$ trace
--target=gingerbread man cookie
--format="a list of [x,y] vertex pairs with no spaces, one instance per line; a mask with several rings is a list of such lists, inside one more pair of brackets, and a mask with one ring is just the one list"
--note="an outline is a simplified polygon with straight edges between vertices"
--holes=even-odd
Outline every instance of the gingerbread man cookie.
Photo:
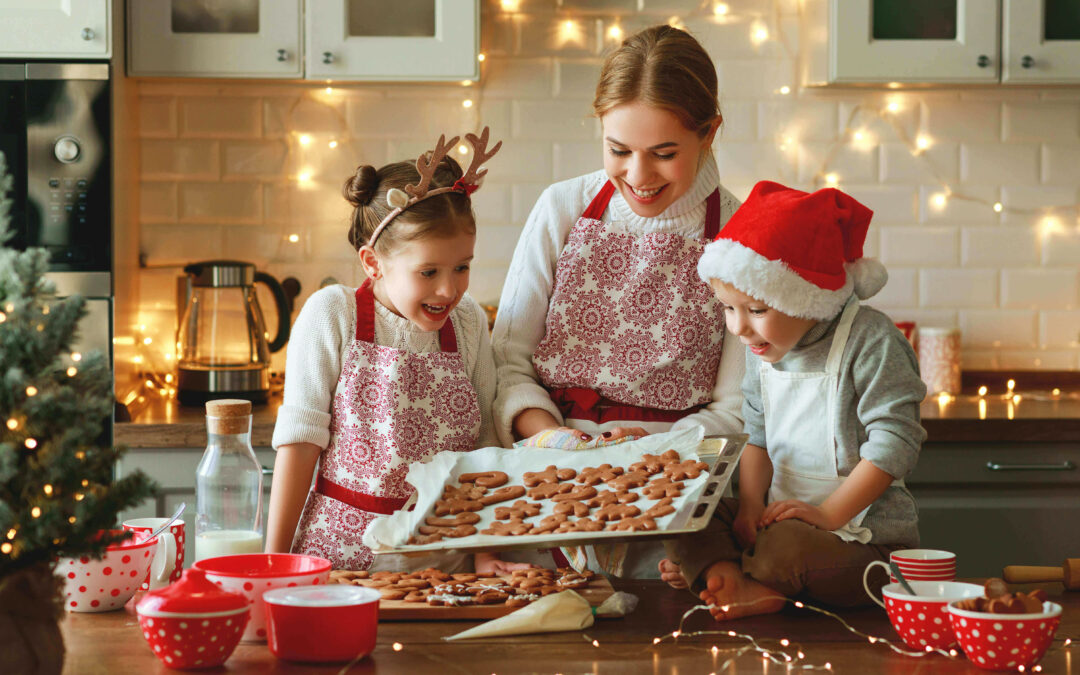
[[500,536],[517,536],[529,534],[532,528],[530,524],[526,523],[519,519],[514,518],[506,522],[498,521],[492,522],[487,529],[481,530],[481,534]]
[[568,493],[574,490],[577,486],[570,483],[542,483],[529,489],[528,492],[529,497],[534,500],[540,500],[554,497],[555,495]]
[[590,513],[591,509],[588,505],[580,501],[564,501],[556,503],[553,513],[571,515],[577,518],[586,516]]
[[658,529],[654,519],[648,516],[625,518],[618,521],[608,523],[605,529],[609,531],[652,531]]
[[681,462],[667,465],[664,469],[664,474],[672,480],[679,481],[686,479],[693,479],[698,477],[702,471],[708,471],[708,465],[703,462],[688,459]]
[[594,515],[595,519],[599,521],[612,521],[639,516],[641,512],[638,507],[628,504],[612,504],[599,509]]
[[638,500],[640,496],[636,493],[627,491],[602,491],[595,497],[586,502],[590,506],[596,508],[602,507],[618,503],[624,504],[633,502]]
[[622,467],[612,467],[612,465],[604,463],[597,467],[587,467],[580,472],[577,477],[577,482],[587,485],[594,486],[608,481],[621,475],[625,472]]
[[467,511],[458,513],[454,518],[444,518],[429,516],[425,519],[425,524],[431,526],[453,528],[462,525],[470,525],[480,522],[480,517],[477,513]]
[[517,519],[522,520],[528,517],[539,515],[541,508],[539,504],[520,500],[508,507],[496,507],[495,512],[495,516],[496,520],[504,520]]
[[552,501],[556,503],[566,501],[583,501],[597,496],[597,491],[595,487],[584,485],[574,487],[565,493],[557,494],[551,497]]
[[670,464],[680,461],[680,456],[675,450],[671,449],[660,455],[654,455],[646,453],[642,455],[642,460],[629,466],[630,471],[644,471],[649,475],[653,475],[661,472]]
[[559,469],[554,465],[549,465],[544,471],[536,472],[525,472],[523,482],[526,487],[534,487],[541,484],[548,483],[555,483],[572,479],[578,474],[575,470],[569,468]]
[[684,485],[682,482],[675,482],[670,478],[666,476],[655,479],[642,489],[642,494],[649,499],[658,499],[666,497],[676,497],[680,495]]
[[645,486],[649,479],[649,475],[646,471],[640,470],[633,470],[606,482],[607,486],[617,491],[628,491],[633,488]]

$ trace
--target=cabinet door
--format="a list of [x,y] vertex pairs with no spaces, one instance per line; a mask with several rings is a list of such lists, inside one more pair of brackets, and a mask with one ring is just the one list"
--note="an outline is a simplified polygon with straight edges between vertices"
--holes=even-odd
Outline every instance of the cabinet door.
[[148,75],[235,77],[268,77],[297,78],[302,74],[301,53],[301,1],[295,0],[128,0],[128,73],[133,76]]
[[396,80],[432,81],[476,79],[478,75],[479,8],[476,0],[308,0],[306,12],[306,77],[311,79]]
[[829,13],[830,81],[838,83],[882,82],[921,82],[988,83],[999,81],[999,0],[830,0]]
[[1004,0],[1002,81],[1006,83],[1080,83],[1080,4],[1074,0]]
[[0,0],[0,19],[3,23],[3,37],[0,41],[0,58],[23,57],[46,58],[64,57],[87,58],[108,58],[111,54],[112,27],[111,22],[111,5],[109,0],[82,0],[75,2],[68,0]]

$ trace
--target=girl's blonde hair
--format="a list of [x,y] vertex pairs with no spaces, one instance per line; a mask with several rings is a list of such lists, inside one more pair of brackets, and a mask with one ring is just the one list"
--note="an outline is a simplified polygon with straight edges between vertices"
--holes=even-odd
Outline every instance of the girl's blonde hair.
[[720,113],[717,76],[712,60],[697,40],[686,32],[668,25],[657,25],[645,29],[629,37],[615,50],[607,56],[603,65],[593,104],[594,115],[600,117],[617,106],[638,101],[667,110],[676,115],[684,127],[704,137]]
[[[354,208],[351,216],[348,237],[350,244],[357,250],[367,244],[376,228],[392,209],[387,202],[387,192],[393,188],[404,190],[406,185],[419,183],[420,175],[416,168],[416,160],[391,163],[376,170],[372,165],[360,165],[352,176],[346,179],[343,186],[343,196]],[[454,191],[432,196],[411,206],[388,225],[376,240],[375,249],[377,253],[386,255],[405,242],[427,237],[447,237],[462,232],[476,233],[476,225],[470,197],[463,193]],[[463,174],[461,166],[448,155],[439,164],[430,182],[430,188],[451,187]]]

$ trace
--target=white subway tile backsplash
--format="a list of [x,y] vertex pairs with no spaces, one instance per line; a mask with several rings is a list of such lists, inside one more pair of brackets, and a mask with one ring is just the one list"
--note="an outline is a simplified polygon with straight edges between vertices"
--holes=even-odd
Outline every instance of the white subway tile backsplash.
[[549,99],[553,88],[553,60],[548,58],[529,59],[508,58],[504,59],[491,59],[483,63],[481,86],[486,97],[521,99]]
[[835,175],[842,186],[854,183],[877,183],[879,178],[878,148],[864,149],[845,146],[835,150],[831,144],[807,142],[798,145],[798,179],[800,183],[808,185],[818,178],[831,174]]
[[511,201],[511,185],[507,183],[497,183],[493,180],[485,179],[483,188],[472,195],[472,204],[478,223],[478,227],[508,225],[512,220]]
[[1036,101],[1028,103],[1005,103],[1003,119],[1003,140],[1007,142],[1019,141],[1050,142],[1073,142],[1080,141],[1080,110],[1075,103],[1061,102]]
[[911,149],[906,143],[881,143],[881,181],[887,183],[907,183],[924,184],[939,181],[956,182],[959,171],[959,147],[956,143],[938,142],[923,152],[913,154]]
[[996,226],[980,227],[961,227],[961,262],[964,267],[999,267],[1004,268],[1015,267],[1038,266],[1040,258],[1040,245],[1038,232],[1035,228],[1019,226],[1001,227]]
[[1079,192],[1076,185],[1058,187],[1054,186],[1010,186],[1002,189],[1002,203],[1011,209],[1017,209],[1017,211],[1006,211],[1002,214],[1004,222],[1011,224],[1034,224],[1041,223],[1054,207],[1061,207],[1064,212],[1057,214],[1069,220],[1069,213],[1078,202]]
[[553,96],[560,98],[579,99],[591,101],[595,94],[596,83],[600,73],[602,60],[598,59],[583,59],[581,60],[557,60],[554,65],[554,79]]
[[202,140],[143,140],[139,148],[141,177],[145,180],[216,180],[220,175],[219,160],[220,150],[218,141]]
[[602,166],[603,152],[601,144],[591,140],[582,142],[558,142],[554,144],[554,180],[557,181],[569,179],[597,169]]
[[914,186],[861,186],[845,187],[846,191],[865,205],[874,211],[872,227],[888,223],[910,224],[917,221],[918,192]]
[[598,138],[598,120],[591,115],[591,101],[582,99],[576,100],[544,101],[516,101],[512,103],[512,133],[514,138],[529,139],[545,139],[550,141],[565,140],[581,140]]
[[920,294],[921,306],[933,308],[988,308],[997,306],[998,298],[999,272],[992,269],[971,270],[963,269],[937,269],[928,268],[920,270]]
[[175,98],[160,96],[144,96],[139,101],[139,137],[144,138],[166,138],[175,137],[178,129]]
[[1007,269],[1002,271],[1002,307],[1012,309],[1040,309],[1044,310],[1075,309],[1078,303],[1078,288],[1080,288],[1080,272],[1076,269],[1067,270],[1049,269]]
[[160,182],[140,182],[139,187],[139,220],[143,223],[158,223],[176,221],[178,211],[177,188],[176,183]]
[[497,305],[499,301],[506,276],[506,267],[502,266],[495,267],[483,266],[474,266],[470,271],[470,277],[469,294],[481,303]]
[[476,242],[475,257],[473,267],[484,267],[505,268],[509,266],[517,242],[524,226],[514,225],[485,225],[481,222]]
[[346,96],[354,96],[353,92],[337,89],[328,94],[322,89],[312,90],[308,96],[296,97],[292,96],[267,98],[263,100],[262,108],[263,120],[263,135],[271,139],[291,133],[327,134],[344,134],[348,130],[345,104]]
[[1042,264],[1048,266],[1069,266],[1080,267],[1080,232],[1075,228],[1062,227],[1051,232],[1039,233],[1042,244]]
[[1017,349],[1031,349],[1036,347],[1037,311],[997,310],[960,310],[960,327],[962,338],[962,346],[979,349],[994,348]]
[[259,98],[220,97],[180,99],[179,127],[181,136],[188,137],[217,138],[247,138],[258,137],[261,133],[261,107]]
[[[1052,310],[1040,312],[1040,346],[1051,348],[1071,348],[1075,350],[1080,350],[1080,313],[1074,310],[1064,311],[1057,311]],[[1080,351],[1076,351],[1079,356]]]
[[262,186],[256,183],[184,183],[179,186],[180,222],[187,223],[256,224],[262,221]]
[[281,141],[252,142],[248,141],[226,141],[223,146],[223,176],[227,178],[236,176],[249,177],[259,177],[269,180],[274,180],[286,170],[287,145]]
[[906,308],[917,307],[919,303],[918,273],[916,269],[888,266],[888,280],[886,284],[878,293],[867,300],[868,304],[888,312],[897,308]]
[[426,109],[424,99],[394,98],[366,94],[348,98],[346,104],[347,128],[352,135],[363,138],[390,138],[404,136],[412,139],[418,136],[418,131],[427,129]]
[[1055,143],[1042,145],[1042,178],[1045,183],[1053,185],[1075,185],[1080,184],[1080,144],[1062,144]]
[[797,99],[786,97],[780,100],[769,100],[758,103],[758,131],[760,140],[772,143],[781,143],[786,137],[797,143],[820,141],[833,141],[838,138],[837,105],[831,101],[815,101],[801,98]]
[[735,98],[768,98],[776,95],[782,86],[787,86],[794,90],[796,86],[794,65],[791,61],[778,59],[772,60],[758,60],[732,59],[717,63],[719,89],[723,96]]
[[946,226],[894,226],[879,227],[881,257],[881,261],[889,266],[898,265],[914,267],[940,267],[957,265],[959,257],[959,237],[955,228]]
[[506,139],[499,153],[489,164],[489,175],[493,180],[519,182],[550,182],[553,178],[553,163],[554,149],[551,142]]
[[1025,185],[1038,183],[1040,179],[1040,168],[1039,145],[1031,143],[990,144],[984,143],[963,143],[961,147],[961,180],[966,183],[975,184]]
[[144,236],[141,242],[140,253],[144,255],[148,264],[153,265],[175,264],[182,265],[195,260],[220,258],[223,243],[222,228],[218,225],[201,225],[165,223],[145,223],[142,230]]
[[723,123],[716,137],[717,142],[732,141],[751,141],[758,138],[759,120],[756,101],[722,99],[720,108],[723,119]]
[[550,185],[546,182],[540,183],[516,183],[512,189],[512,223],[524,225],[537,200],[545,189]]
[[922,130],[932,138],[949,140],[956,142],[991,143],[1001,140],[1002,105],[998,101],[983,102],[937,99],[923,106]]
[[[941,184],[919,186],[919,201],[920,221],[927,222],[961,224],[965,225],[978,224],[994,225],[999,223],[1000,217],[998,213],[994,212],[992,206],[1000,197],[998,189],[993,187],[968,185],[956,186],[960,196],[951,196]],[[940,202],[941,195],[945,195],[944,204]]]

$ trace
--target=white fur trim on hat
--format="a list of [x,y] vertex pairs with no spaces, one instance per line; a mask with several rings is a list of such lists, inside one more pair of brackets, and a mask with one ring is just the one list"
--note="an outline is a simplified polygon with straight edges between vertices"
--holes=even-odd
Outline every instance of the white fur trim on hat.
[[888,279],[888,272],[882,263],[875,259],[865,257],[844,264],[848,279],[854,282],[854,290],[860,299],[866,299],[878,293],[885,285]]
[[770,260],[752,249],[729,239],[719,239],[706,245],[698,264],[698,275],[707,283],[712,279],[718,279],[733,286],[742,292],[789,316],[820,320],[826,320],[835,316],[843,307],[855,288],[852,275],[848,275],[844,286],[836,290],[824,289],[805,279],[780,260]]

